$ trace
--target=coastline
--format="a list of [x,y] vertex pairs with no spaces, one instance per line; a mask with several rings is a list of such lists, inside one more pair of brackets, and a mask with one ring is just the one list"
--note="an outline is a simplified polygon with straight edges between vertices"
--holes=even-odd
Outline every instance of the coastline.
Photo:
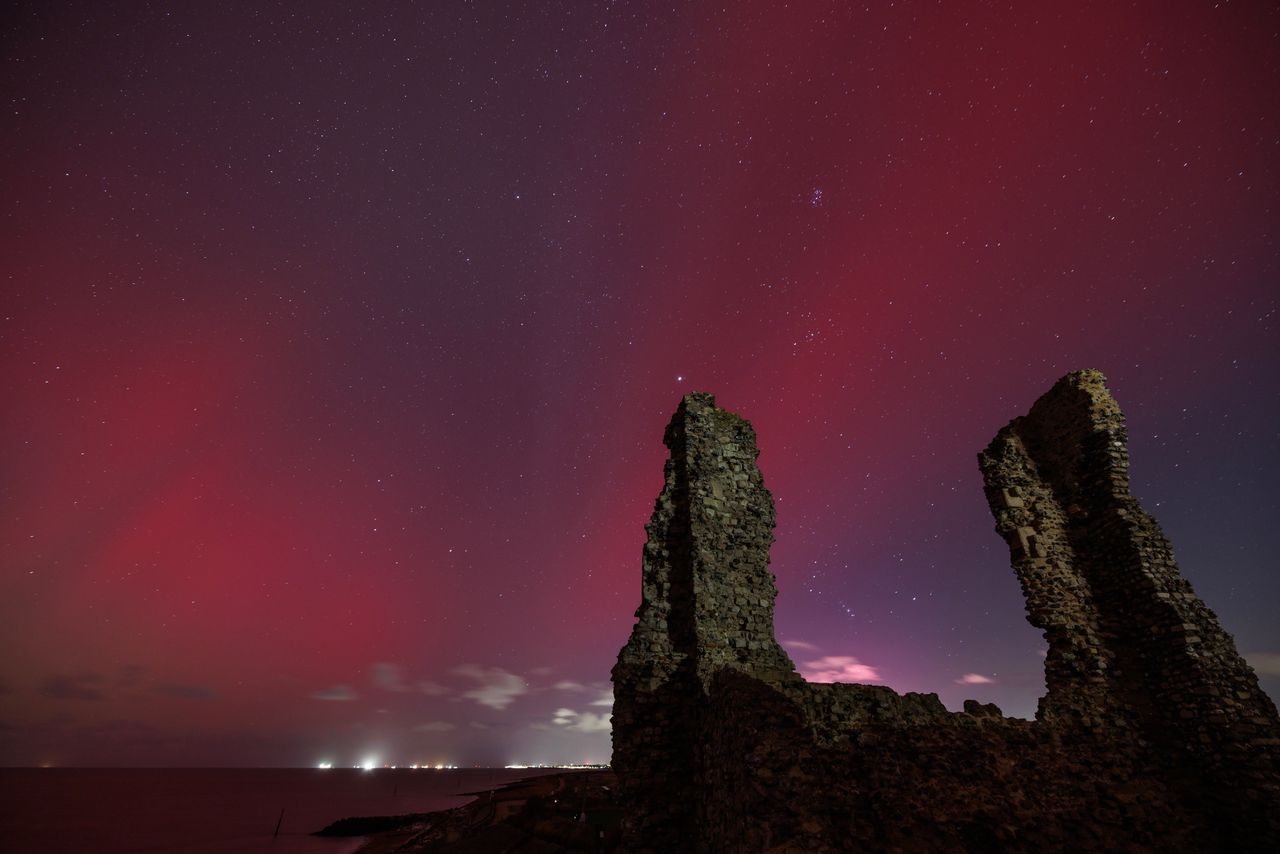
[[122,769],[0,768],[0,825],[6,830],[1,850],[42,851],[57,854],[200,851],[209,854],[355,854],[371,837],[364,832],[325,838],[312,835],[338,817],[447,810],[475,800],[457,793],[483,791],[540,771],[477,769],[434,771],[289,768],[263,769],[126,768]]
[[436,812],[386,816],[353,817],[341,819],[316,832],[317,836],[350,837],[361,842],[353,851],[362,854],[402,854],[437,851],[465,842],[501,850],[533,842],[549,843],[568,851],[608,851],[615,846],[622,814],[614,799],[617,790],[616,777],[611,770],[573,770],[524,778],[488,790],[460,793],[474,796],[470,803]]

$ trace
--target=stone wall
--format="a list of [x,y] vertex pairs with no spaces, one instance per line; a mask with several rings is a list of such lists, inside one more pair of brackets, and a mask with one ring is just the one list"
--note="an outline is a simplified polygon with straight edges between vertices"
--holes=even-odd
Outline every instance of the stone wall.
[[848,725],[845,741],[828,745],[815,738],[808,710],[759,682],[729,669],[719,674],[707,702],[706,743],[701,753],[703,786],[688,848],[705,851],[1057,851],[1242,850],[1217,840],[1194,799],[1172,782],[1155,758],[1126,736],[1003,718],[971,703],[972,713],[941,713],[927,722],[899,717],[889,708],[884,717]]
[[767,571],[775,521],[773,502],[759,473],[754,430],[744,419],[715,407],[712,395],[692,393],[683,399],[663,438],[671,454],[664,468],[665,482],[648,526],[642,561],[642,596],[634,629],[612,672],[615,693],[613,766],[618,772],[632,838],[645,840],[655,850],[669,850],[690,832],[702,726],[701,709],[712,675],[728,666],[771,682],[803,682],[773,635],[774,577]]
[[1027,414],[1005,427],[979,457],[987,498],[1026,595],[1030,623],[1044,629],[1049,645],[1046,674],[1049,691],[1041,703],[1040,720],[1094,727],[1130,729],[1157,749],[1180,757],[1179,768],[1200,778],[1207,804],[1223,824],[1264,825],[1276,822],[1276,762],[1280,728],[1275,707],[1217,619],[1180,574],[1164,532],[1129,492],[1129,462],[1125,419],[1098,371],[1079,371],[1062,378]]
[[666,432],[665,484],[647,528],[637,624],[614,669],[613,764],[620,782],[626,848],[637,851],[988,850],[1280,850],[1280,727],[1275,708],[1215,617],[1179,575],[1166,538],[1128,492],[1128,461],[1123,416],[1097,371],[1071,373],[1001,433],[979,457],[989,503],[1027,599],[1028,618],[1047,638],[1046,693],[1035,722],[1004,718],[996,707],[967,701],[964,713],[949,713],[933,694],[901,696],[882,686],[806,684],[773,634],[774,578],[767,568],[775,513],[755,462],[758,455],[753,428],[703,394],[686,395]]

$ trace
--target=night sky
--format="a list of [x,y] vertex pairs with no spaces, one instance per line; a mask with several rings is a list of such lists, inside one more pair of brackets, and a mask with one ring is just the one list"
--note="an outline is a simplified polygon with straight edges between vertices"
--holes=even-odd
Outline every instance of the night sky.
[[93,3],[18,2],[3,21],[0,158],[0,764],[266,765],[608,761],[609,671],[639,605],[642,531],[662,483],[662,431],[683,392],[705,390],[757,427],[764,476],[777,501],[777,632],[806,674],[936,692],[953,709],[969,696],[1029,717],[1043,688],[1042,649],[984,501],[975,453],[1068,370],[1100,368],[1129,418],[1135,493],[1169,534],[1184,572],[1276,696],[1280,693],[1280,500],[1280,286],[1280,12],[1274,2],[795,3]]

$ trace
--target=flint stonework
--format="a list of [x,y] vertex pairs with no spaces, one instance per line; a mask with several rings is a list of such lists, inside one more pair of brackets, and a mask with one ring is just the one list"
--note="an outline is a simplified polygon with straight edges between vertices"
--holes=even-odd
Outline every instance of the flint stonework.
[[682,400],[666,432],[665,484],[646,530],[638,620],[614,668],[613,760],[624,810],[624,849],[635,851],[1078,851],[1083,850],[1280,851],[1280,718],[1224,629],[1179,573],[1166,538],[1129,492],[1127,442],[1122,413],[1096,370],[1064,376],[1029,412],[1005,427],[979,457],[988,502],[1025,594],[1029,620],[1048,640],[1045,694],[1034,722],[1004,717],[994,705],[966,701],[963,712],[949,713],[934,694],[898,694],[883,686],[805,683],[775,639],[772,619],[776,588],[769,566],[775,508],[757,467],[756,435],[746,420],[716,407],[711,394],[690,394]]

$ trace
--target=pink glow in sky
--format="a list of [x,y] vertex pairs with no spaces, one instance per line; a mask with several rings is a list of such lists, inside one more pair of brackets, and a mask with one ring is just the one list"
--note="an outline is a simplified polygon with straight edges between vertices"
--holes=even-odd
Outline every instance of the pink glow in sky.
[[856,678],[1031,715],[1043,686],[1042,638],[1024,621],[1021,595],[982,496],[974,454],[1066,371],[1099,367],[1129,416],[1135,492],[1169,533],[1184,571],[1276,695],[1280,691],[1276,474],[1280,417],[1276,210],[1280,173],[1280,14],[1272,3],[794,4],[429,4],[378,11],[346,3],[147,5],[21,2],[5,23],[4,228],[0,233],[0,384],[0,764],[353,764],[372,754],[403,763],[607,761],[610,668],[638,605],[642,531],[662,482],[662,430],[683,392],[705,389],[756,425],[766,483],[778,500],[777,631],[810,678]]

